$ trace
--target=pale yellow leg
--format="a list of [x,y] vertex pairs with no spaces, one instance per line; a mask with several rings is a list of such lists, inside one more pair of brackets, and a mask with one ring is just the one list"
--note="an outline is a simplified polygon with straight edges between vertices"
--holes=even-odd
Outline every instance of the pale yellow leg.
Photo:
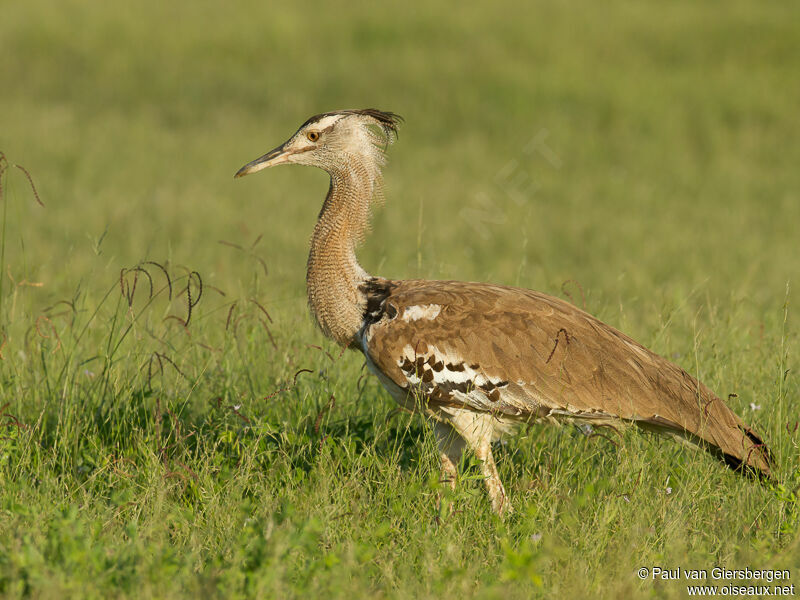
[[[447,421],[479,459],[486,486],[494,511],[501,516],[514,511],[508,500],[494,461],[491,449],[494,423],[492,415],[464,410],[460,410],[452,414],[447,414]],[[442,462],[445,469],[445,462],[443,457]]]
[[475,451],[476,455],[481,462],[482,473],[484,477],[486,486],[492,503],[493,510],[500,516],[513,512],[513,508],[508,499],[503,485],[500,479],[493,457],[490,444],[491,440],[491,436],[487,439],[482,439]]
[[434,431],[437,441],[440,456],[443,480],[454,490],[456,486],[458,472],[457,468],[466,445],[464,439],[449,425],[438,421],[434,423]]

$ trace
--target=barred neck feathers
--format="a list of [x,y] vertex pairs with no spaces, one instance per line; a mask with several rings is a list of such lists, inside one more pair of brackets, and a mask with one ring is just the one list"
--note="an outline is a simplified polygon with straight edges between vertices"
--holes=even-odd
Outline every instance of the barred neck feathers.
[[366,299],[359,287],[370,277],[357,261],[355,250],[368,227],[370,202],[375,186],[379,183],[365,166],[353,161],[347,170],[331,172],[331,185],[312,236],[306,276],[309,306],[314,317],[325,335],[346,346],[352,344],[361,327],[366,307]]

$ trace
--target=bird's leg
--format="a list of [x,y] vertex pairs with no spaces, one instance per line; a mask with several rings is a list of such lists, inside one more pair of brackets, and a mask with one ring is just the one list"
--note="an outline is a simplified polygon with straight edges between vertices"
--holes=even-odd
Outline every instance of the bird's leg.
[[501,481],[494,461],[490,443],[491,439],[483,440],[475,451],[477,456],[481,463],[482,472],[485,479],[485,483],[491,500],[493,509],[498,515],[503,516],[504,514],[513,512],[513,508],[508,500],[504,487]]
[[480,462],[482,472],[493,509],[498,515],[502,516],[513,511],[498,473],[491,449],[491,442],[493,435],[493,416],[464,410],[449,416],[448,421],[452,427],[472,450]]
[[452,490],[455,490],[458,472],[457,468],[466,445],[464,439],[449,425],[439,421],[434,421],[434,431],[436,438],[440,456],[443,480],[449,485]]

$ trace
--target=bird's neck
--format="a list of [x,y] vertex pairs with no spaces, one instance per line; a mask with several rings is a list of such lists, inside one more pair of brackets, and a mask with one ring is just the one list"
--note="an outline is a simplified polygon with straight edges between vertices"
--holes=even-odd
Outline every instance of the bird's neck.
[[307,287],[309,304],[311,311],[324,334],[345,346],[353,344],[362,325],[366,304],[364,293],[358,288],[370,277],[357,262],[355,251],[368,226],[370,201],[379,183],[369,169],[351,168],[331,171],[331,185],[312,236],[307,268]]

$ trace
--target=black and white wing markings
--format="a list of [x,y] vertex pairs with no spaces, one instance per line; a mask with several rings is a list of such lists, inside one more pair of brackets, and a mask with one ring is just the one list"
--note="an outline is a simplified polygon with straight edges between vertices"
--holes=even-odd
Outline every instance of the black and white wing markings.
[[405,387],[410,392],[417,390],[435,404],[460,405],[480,411],[520,414],[519,407],[508,401],[504,401],[504,391],[509,387],[509,381],[487,375],[478,364],[469,362],[429,344],[420,341],[413,347],[408,343],[395,361],[405,380]]

